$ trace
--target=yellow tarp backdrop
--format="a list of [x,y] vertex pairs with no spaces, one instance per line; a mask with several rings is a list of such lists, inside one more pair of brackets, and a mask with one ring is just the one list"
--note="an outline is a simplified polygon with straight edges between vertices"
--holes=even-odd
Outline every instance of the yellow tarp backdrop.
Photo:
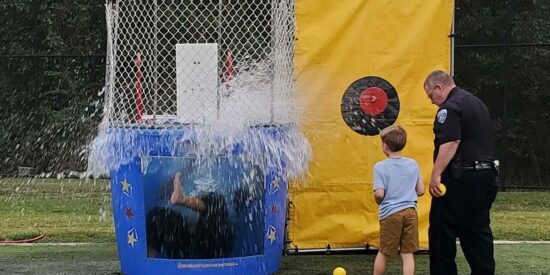
[[[367,244],[377,247],[379,226],[377,216],[378,208],[373,199],[373,165],[384,158],[379,136],[364,136],[356,133],[347,126],[342,118],[340,105],[344,92],[355,81],[366,76],[378,76],[388,81],[396,88],[400,102],[400,112],[396,123],[404,126],[408,133],[408,142],[403,154],[418,160],[426,186],[428,184],[432,163],[433,142],[432,125],[436,109],[427,98],[422,87],[425,76],[434,69],[450,70],[450,35],[454,2],[450,0],[392,0],[296,0],[297,38],[295,48],[295,71],[300,102],[303,107],[302,124],[313,150],[313,158],[306,180],[290,187],[290,211],[289,238],[292,242],[290,247],[299,249],[324,248],[329,244],[334,248],[363,247]],[[419,199],[419,226],[421,247],[427,247],[427,234],[430,199],[428,194]]]

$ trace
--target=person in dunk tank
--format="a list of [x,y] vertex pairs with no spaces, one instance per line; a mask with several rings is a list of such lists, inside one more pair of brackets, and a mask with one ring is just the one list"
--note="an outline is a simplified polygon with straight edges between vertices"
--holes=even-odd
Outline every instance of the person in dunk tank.
[[[238,184],[233,192],[232,200],[232,204],[234,208],[234,220],[235,230],[237,233],[233,249],[233,255],[242,257],[261,254],[263,250],[263,233],[265,220],[264,207],[265,176],[260,167],[254,165],[250,170],[246,171],[246,177]],[[276,208],[272,208],[271,211],[276,211]]]
[[212,182],[196,182],[197,189],[194,195],[185,195],[181,172],[177,172],[173,178],[170,188],[165,188],[163,193],[169,196],[169,203],[175,206],[183,206],[198,213],[198,219],[194,225],[191,219],[185,217],[178,211],[170,207],[154,207],[147,215],[147,234],[148,256],[185,259],[204,259],[229,257],[233,247],[234,232],[225,199],[222,195],[214,191]]

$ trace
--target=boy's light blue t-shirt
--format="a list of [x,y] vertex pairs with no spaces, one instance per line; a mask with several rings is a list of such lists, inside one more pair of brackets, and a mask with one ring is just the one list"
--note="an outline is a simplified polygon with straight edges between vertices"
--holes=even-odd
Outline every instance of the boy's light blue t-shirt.
[[421,178],[418,164],[414,159],[403,157],[398,158],[388,158],[375,164],[374,169],[374,179],[373,190],[381,189],[385,189],[385,195],[379,207],[379,219],[381,220],[392,214],[407,208],[416,208],[418,197],[416,191],[416,184]]

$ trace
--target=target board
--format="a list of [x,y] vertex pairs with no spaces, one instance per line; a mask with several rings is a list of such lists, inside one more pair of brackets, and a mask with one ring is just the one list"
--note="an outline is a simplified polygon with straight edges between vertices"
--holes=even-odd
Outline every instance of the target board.
[[345,91],[341,103],[341,114],[347,126],[357,133],[362,135],[371,136],[378,135],[381,130],[393,124],[399,115],[400,105],[398,94],[394,86],[388,81],[380,77],[374,76],[367,76],[353,82]]

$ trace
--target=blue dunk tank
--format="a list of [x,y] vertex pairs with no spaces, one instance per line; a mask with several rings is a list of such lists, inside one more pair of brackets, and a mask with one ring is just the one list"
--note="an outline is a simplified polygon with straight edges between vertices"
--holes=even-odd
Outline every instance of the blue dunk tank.
[[[168,130],[110,129],[108,134],[114,140],[131,136],[133,148],[129,142],[123,146],[112,146],[118,142],[111,142],[114,155],[132,155],[136,147],[143,153],[110,173],[116,237],[122,272],[126,274],[270,274],[277,271],[282,256],[287,205],[287,183],[278,165],[284,156],[278,156],[266,149],[254,162],[247,160],[247,150],[258,150],[246,145],[249,141],[238,142],[222,155],[205,158],[194,154],[193,141],[185,137],[186,129]],[[290,130],[284,127],[259,127],[250,129],[248,138],[259,137],[254,145],[266,148],[262,141],[283,140]],[[198,209],[170,201],[175,191],[185,194],[187,200],[200,200],[204,207]],[[180,191],[173,184],[180,185]]]
[[287,201],[288,181],[304,172],[309,161],[309,143],[296,127],[293,90],[294,0],[254,1],[228,1],[106,0],[107,41],[106,78],[104,113],[98,137],[94,140],[90,153],[89,170],[110,174],[116,237],[122,272],[126,274],[269,274],[277,271],[283,250]]

